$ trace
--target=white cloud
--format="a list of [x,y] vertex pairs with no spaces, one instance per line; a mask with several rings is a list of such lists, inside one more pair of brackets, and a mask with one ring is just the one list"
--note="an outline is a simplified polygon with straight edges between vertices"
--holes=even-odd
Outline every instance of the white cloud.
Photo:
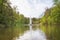
[[11,0],[12,4],[13,5],[11,6],[16,5],[19,10],[18,11],[23,14],[25,15],[23,16],[30,17],[30,16],[33,17],[37,17],[42,14],[45,10],[46,7],[50,8],[51,7],[53,3],[52,4],[52,0]]

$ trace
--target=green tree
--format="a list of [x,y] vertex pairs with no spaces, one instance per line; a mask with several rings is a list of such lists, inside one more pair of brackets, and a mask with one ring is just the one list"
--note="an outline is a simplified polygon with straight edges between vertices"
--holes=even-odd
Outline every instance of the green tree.
[[[18,17],[17,15],[19,15],[17,12],[12,9],[10,5],[9,0],[1,0],[0,3],[0,33],[1,37],[0,35],[0,40],[13,40],[13,38],[15,38],[18,34],[17,35],[17,30],[15,30],[16,26],[16,21]],[[16,13],[15,14],[15,12],[16,12]]]

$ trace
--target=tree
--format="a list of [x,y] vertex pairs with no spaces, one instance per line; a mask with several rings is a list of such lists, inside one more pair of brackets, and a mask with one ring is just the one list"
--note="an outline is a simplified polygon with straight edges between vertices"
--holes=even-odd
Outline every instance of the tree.
[[[10,0],[1,0],[0,3],[0,33],[1,37],[0,35],[0,40],[13,40],[13,38],[14,38],[19,34],[15,33],[18,31],[15,30],[16,26],[16,21],[18,17],[17,15],[19,15],[15,10],[14,12],[10,5],[8,1]],[[16,12],[16,13],[15,14],[15,12]]]
[[55,5],[58,5],[60,2],[60,0],[53,0]]

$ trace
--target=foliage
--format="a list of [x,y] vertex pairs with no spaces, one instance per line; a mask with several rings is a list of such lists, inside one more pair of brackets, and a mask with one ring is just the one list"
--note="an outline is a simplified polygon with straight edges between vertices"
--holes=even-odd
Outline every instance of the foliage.
[[59,5],[60,1],[60,0],[53,0],[55,5]]
[[[60,25],[60,4],[59,6],[60,1],[59,3],[58,0],[54,0],[55,4],[53,5],[54,6],[49,9],[46,9],[45,14],[40,20],[40,21],[43,26],[43,24],[45,25],[40,28],[46,33],[47,37],[48,40],[60,40],[60,36],[59,35],[60,31],[59,27],[60,29],[59,25],[60,27],[59,23]],[[58,4],[57,5],[57,3],[58,3]]]
[[41,20],[42,23],[51,24],[60,24],[60,6],[58,5],[53,7],[49,9],[48,8],[45,12],[45,15]]
[[[15,7],[13,8],[11,7],[9,2],[8,1],[10,0],[2,0],[1,2],[0,0],[1,5],[0,6],[0,40],[15,40],[16,37],[18,37],[21,31],[22,29],[22,31],[26,30],[24,26],[23,27],[24,24],[29,22],[29,20],[28,22],[29,18],[25,18],[24,15],[20,14],[18,13],[20,12],[16,12],[16,8]],[[27,21],[27,22],[26,23],[26,21]],[[28,27],[27,28],[28,30]]]

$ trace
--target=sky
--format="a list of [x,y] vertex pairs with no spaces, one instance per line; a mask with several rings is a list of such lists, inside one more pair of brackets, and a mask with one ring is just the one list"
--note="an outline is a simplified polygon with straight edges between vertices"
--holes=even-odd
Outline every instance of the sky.
[[53,4],[53,1],[51,0],[10,0],[11,2],[11,6],[14,7],[12,6],[17,6],[17,11],[21,12],[19,13],[22,14],[26,17],[30,17],[34,18],[32,17],[38,18],[43,16],[46,9],[47,8],[51,8]]

